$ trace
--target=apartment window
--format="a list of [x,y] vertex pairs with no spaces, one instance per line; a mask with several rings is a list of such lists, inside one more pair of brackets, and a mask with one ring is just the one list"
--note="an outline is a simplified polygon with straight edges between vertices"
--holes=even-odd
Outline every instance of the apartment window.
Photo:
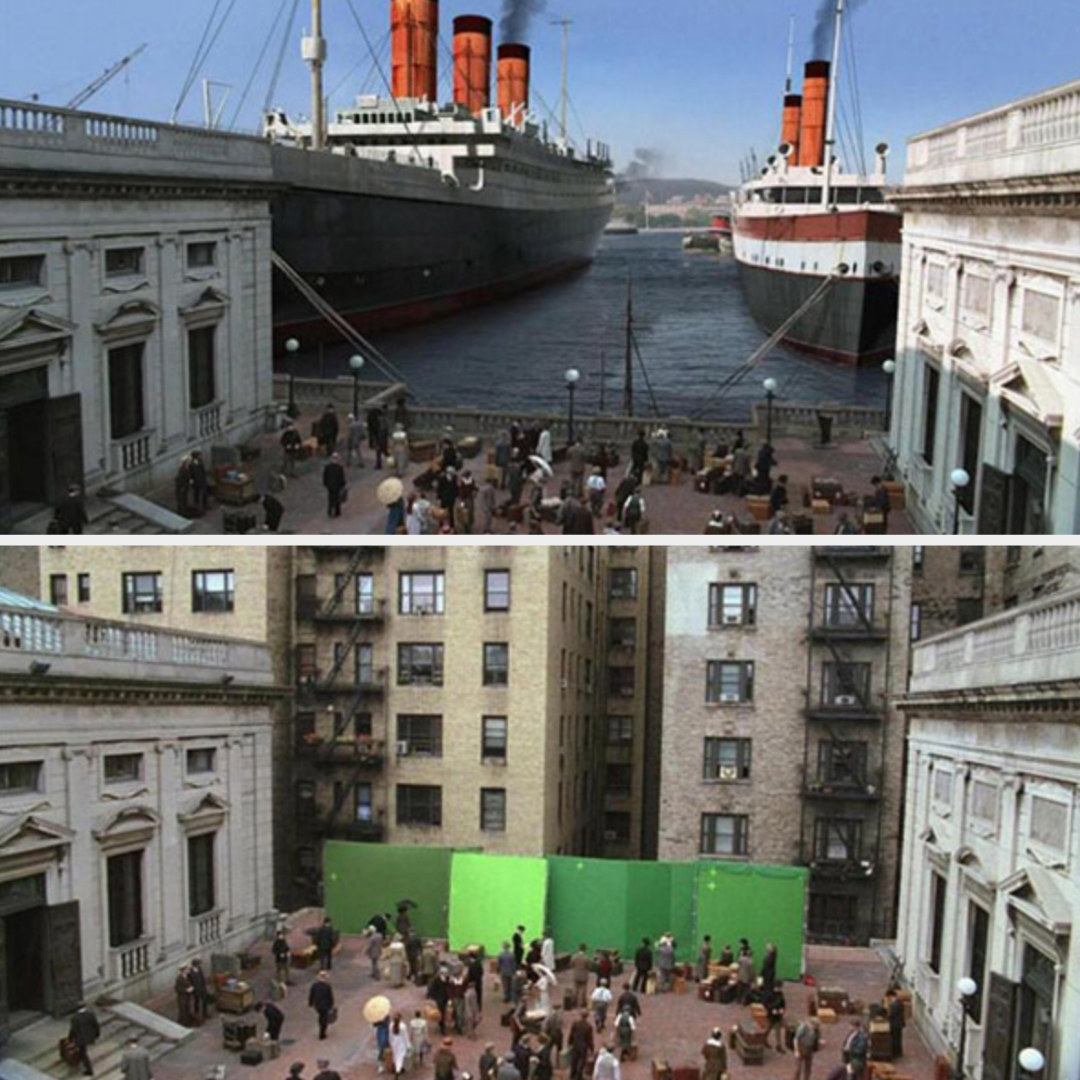
[[397,739],[403,752],[409,756],[442,757],[442,729],[443,719],[441,715],[427,715],[399,714],[397,718]]
[[483,647],[483,685],[488,686],[506,686],[508,682],[509,654],[509,646],[505,643],[485,643]]
[[827,862],[855,862],[861,858],[862,844],[862,821],[850,819],[820,818],[815,821],[814,851],[816,860]]
[[635,672],[633,667],[611,667],[609,671],[609,694],[613,696],[632,697],[635,691]]
[[931,871],[931,903],[929,937],[930,943],[928,961],[930,969],[940,975],[941,967],[947,888],[946,878]]
[[117,755],[105,755],[104,760],[104,779],[106,784],[129,782],[142,780],[143,774],[143,754],[119,754]]
[[977,1021],[981,1018],[983,994],[988,956],[989,913],[976,903],[968,902],[969,918],[968,976],[975,981],[977,989],[970,1001],[971,1014]]
[[53,605],[60,606],[65,606],[68,602],[68,583],[66,574],[52,574],[50,577],[50,585],[49,589],[50,601]]
[[818,763],[817,778],[820,783],[841,786],[861,786],[866,782],[867,772],[868,747],[866,742],[850,740],[830,739],[820,741],[818,745]]
[[378,680],[374,664],[374,646],[370,643],[358,643],[355,647],[354,659],[355,667],[355,683],[359,686],[370,686],[375,684]]
[[629,842],[631,827],[631,813],[624,811],[607,811],[604,815],[604,838],[607,842],[624,844]]
[[567,618],[568,594],[568,586],[566,582],[562,582],[561,622],[565,623]]
[[311,680],[317,677],[316,656],[314,644],[301,644],[296,646],[296,667],[298,681],[304,681]]
[[718,738],[710,737],[704,739],[704,780],[730,782],[749,779],[751,766],[751,740],[744,738]]
[[871,664],[865,662],[829,661],[823,663],[822,700],[823,705],[841,708],[860,707],[867,708],[870,703]]
[[[356,712],[353,717],[353,736],[358,739],[363,738],[369,738],[373,735],[372,714],[368,712]],[[336,715],[335,717],[335,729],[336,727]]]
[[186,751],[186,771],[188,775],[201,774],[213,774],[216,770],[216,750],[211,747],[206,748],[194,748]]
[[107,891],[110,947],[117,948],[143,937],[143,887],[142,876],[143,852],[139,850],[107,858]]
[[729,626],[751,626],[755,625],[757,592],[755,584],[710,584],[709,589],[709,623],[710,627]]
[[357,615],[372,615],[375,611],[374,582],[374,576],[369,573],[356,574],[355,597],[355,610]]
[[701,830],[700,853],[708,855],[744,856],[748,854],[748,817],[744,815],[703,814],[701,818]]
[[826,585],[825,600],[826,627],[839,629],[860,627],[867,623],[872,623],[874,603],[874,586],[870,584],[846,583],[834,583]]
[[216,326],[206,326],[188,331],[189,408],[199,409],[211,404],[216,396],[215,356]]
[[637,627],[636,618],[612,618],[609,625],[609,645],[613,648],[628,648],[632,649],[636,647]]
[[925,546],[917,545],[913,547],[913,569],[920,574],[924,569],[925,565]]
[[910,641],[915,642],[921,640],[922,603],[915,602],[911,604],[910,617]]
[[508,611],[510,607],[510,570],[487,570],[485,574],[485,611],[491,612],[500,611]]
[[187,269],[201,269],[212,268],[216,265],[217,243],[210,241],[204,241],[187,244]]
[[397,784],[396,789],[396,821],[399,826],[442,826],[442,790],[440,786],[415,785]]
[[484,831],[506,831],[506,788],[482,788],[480,792],[480,828]]
[[373,790],[371,782],[358,782],[353,786],[352,799],[352,806],[353,820],[362,823],[371,823],[374,817],[373,806]]
[[159,613],[163,610],[162,577],[161,573],[124,573],[122,577],[123,599],[123,612],[128,614]]
[[959,553],[959,569],[962,574],[980,574],[984,571],[985,559],[985,549],[981,547],[962,547]]
[[214,846],[215,834],[209,833],[188,838],[189,908],[189,914],[193,917],[212,911],[215,905]]
[[636,568],[614,568],[609,571],[609,598],[613,600],[632,600],[637,598],[638,588],[638,574]]
[[584,636],[587,641],[591,641],[593,636],[594,616],[594,607],[592,601],[586,601],[584,611]]
[[79,573],[77,577],[78,599],[78,603],[89,603],[91,599],[91,577],[89,573]]
[[922,455],[926,464],[933,465],[935,458],[938,408],[940,392],[940,372],[928,363],[924,367],[924,384],[923,407],[924,425]]
[[305,821],[313,820],[317,814],[316,793],[316,787],[314,781],[302,780],[296,783],[296,813],[298,820]]
[[113,440],[120,440],[143,431],[145,426],[144,413],[143,362],[144,343],[137,343],[108,351],[110,421],[110,435]]
[[607,721],[607,744],[612,745],[622,745],[631,744],[633,737],[633,716],[608,716]]
[[398,685],[420,685],[443,686],[443,662],[444,648],[442,644],[398,644]]
[[605,770],[605,790],[607,794],[616,797],[626,797],[630,795],[632,788],[632,766],[628,764],[607,764]]
[[144,248],[140,247],[130,247],[128,248],[118,248],[107,250],[105,254],[105,269],[106,277],[114,277],[135,276],[143,274]]
[[231,569],[217,571],[193,571],[192,576],[192,611],[198,613],[216,613],[233,612],[235,605],[235,596],[234,573]]
[[508,744],[508,718],[500,716],[487,716],[482,718],[482,760],[493,760],[505,762],[507,758]]
[[979,620],[983,615],[983,598],[958,598],[956,602],[956,610],[957,626],[963,626]]
[[815,936],[845,939],[852,937],[856,932],[858,908],[858,897],[853,895],[820,893],[812,892],[810,896],[808,928]]
[[961,464],[972,480],[957,492],[957,500],[967,513],[973,515],[978,485],[977,481],[981,458],[981,445],[983,418],[983,405],[967,394],[962,394],[960,404],[960,433]]
[[12,762],[0,764],[0,796],[26,794],[40,791],[44,763],[40,761],[28,761],[24,762]]
[[296,613],[299,620],[313,619],[318,609],[317,590],[317,580],[315,575],[303,574],[296,577]]
[[400,573],[399,584],[399,610],[401,614],[443,614],[445,610],[444,576],[443,572],[421,573],[406,573]]
[[706,703],[714,704],[748,703],[753,701],[754,663],[745,661],[714,661],[707,661]]
[[40,286],[44,283],[45,255],[31,255],[0,258],[0,290],[19,288],[30,286]]

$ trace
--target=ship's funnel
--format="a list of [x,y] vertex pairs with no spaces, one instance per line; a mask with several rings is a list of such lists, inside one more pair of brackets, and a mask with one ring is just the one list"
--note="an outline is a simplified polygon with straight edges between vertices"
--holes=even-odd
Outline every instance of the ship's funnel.
[[528,46],[514,43],[500,45],[498,49],[498,105],[505,120],[514,120],[526,114],[529,106],[530,50]]
[[787,157],[790,164],[798,163],[798,153],[802,115],[802,109],[803,99],[801,95],[787,94],[784,99],[781,144],[790,147]]
[[798,164],[802,166],[821,167],[825,162],[825,141],[827,118],[828,96],[830,88],[830,62],[817,60],[806,63],[799,144]]
[[439,21],[438,0],[391,0],[392,66],[392,93],[397,98],[411,98],[426,99],[434,103],[437,99],[437,52]]
[[482,16],[467,15],[454,18],[454,101],[476,115],[490,106],[490,96],[492,49],[492,20]]

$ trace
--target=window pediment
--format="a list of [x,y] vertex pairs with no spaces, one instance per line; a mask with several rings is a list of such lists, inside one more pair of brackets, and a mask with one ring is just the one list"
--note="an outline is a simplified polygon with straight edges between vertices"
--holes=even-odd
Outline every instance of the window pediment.
[[73,830],[30,813],[0,829],[0,858],[6,858],[40,853],[69,846],[77,834]]
[[1054,383],[1050,373],[1045,370],[1039,361],[1016,361],[996,372],[990,382],[999,387],[1002,399],[1043,426],[1052,429],[1060,428],[1063,423],[1064,404],[1060,393]]
[[95,324],[95,328],[99,335],[107,339],[150,334],[154,330],[160,319],[160,309],[154,304],[144,299],[136,299],[120,304],[105,322]]
[[198,829],[215,828],[223,824],[230,808],[227,800],[213,793],[207,793],[194,805],[192,809],[178,814],[177,818],[182,827],[188,831]]
[[32,308],[18,313],[0,321],[0,352],[9,352],[17,350],[34,350],[40,352],[49,349],[54,351],[59,346],[66,348],[76,328],[74,323]]
[[1052,872],[1042,867],[1030,866],[1018,871],[1002,882],[1000,887],[1007,894],[1010,907],[1031,919],[1057,936],[1064,936],[1071,933],[1073,909],[1068,899],[1055,881]]
[[230,303],[228,295],[215,287],[211,286],[204,290],[196,301],[191,305],[179,308],[179,314],[186,323],[212,321],[223,317]]
[[130,806],[118,811],[109,818],[103,828],[93,831],[94,839],[103,847],[111,847],[149,841],[160,827],[161,817],[147,806]]

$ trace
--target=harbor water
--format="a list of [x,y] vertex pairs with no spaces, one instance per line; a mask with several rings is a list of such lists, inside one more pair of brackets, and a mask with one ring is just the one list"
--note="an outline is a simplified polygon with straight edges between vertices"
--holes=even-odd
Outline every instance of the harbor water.
[[[401,370],[415,396],[426,404],[528,412],[566,409],[565,371],[572,366],[581,372],[575,407],[583,414],[622,414],[626,337],[627,280],[632,281],[634,332],[641,360],[634,365],[635,415],[683,416],[715,420],[745,420],[753,402],[763,400],[763,379],[777,380],[777,401],[885,406],[885,377],[880,369],[858,371],[810,358],[786,348],[776,348],[747,375],[718,395],[718,388],[767,338],[745,308],[733,257],[684,252],[678,232],[604,237],[595,264],[573,277],[511,299],[412,328],[372,335],[372,342]],[[320,374],[316,357],[302,355],[279,370],[330,377],[348,374],[349,347],[326,348]]]

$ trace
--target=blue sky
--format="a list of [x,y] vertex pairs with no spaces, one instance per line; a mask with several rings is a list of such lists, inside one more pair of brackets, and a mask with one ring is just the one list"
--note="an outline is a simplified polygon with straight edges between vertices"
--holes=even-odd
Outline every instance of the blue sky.
[[[788,13],[797,14],[797,69],[808,56],[816,0],[547,0],[548,13],[534,19],[529,37],[534,49],[538,90],[554,109],[559,87],[560,31],[548,21],[557,14],[572,18],[571,98],[586,131],[612,145],[620,166],[642,145],[663,153],[666,175],[738,181],[738,162],[752,145],[762,157],[776,141],[784,73]],[[853,17],[867,149],[882,138],[893,145],[892,176],[901,170],[905,137],[939,124],[1080,77],[1080,4],[1075,0],[864,0]],[[164,119],[170,115],[215,0],[6,0],[20,12],[0,41],[0,96],[22,98],[35,91],[47,102],[63,103],[118,58],[146,41],[150,48],[86,107]],[[236,84],[234,102],[248,79],[280,0],[233,0],[234,12],[202,73],[218,81]],[[372,62],[345,0],[324,0],[331,51],[327,81],[340,105],[371,81]],[[305,24],[309,1],[301,0],[297,27],[289,46],[275,101],[297,112],[306,112],[307,75],[299,59],[299,26]],[[387,51],[388,5],[384,0],[352,0],[372,41]],[[452,15],[472,12],[498,16],[501,0],[441,0],[444,37],[449,38]],[[265,63],[240,122],[253,127],[269,83],[269,64]],[[181,117],[195,121],[201,117],[201,84],[189,97]]]

